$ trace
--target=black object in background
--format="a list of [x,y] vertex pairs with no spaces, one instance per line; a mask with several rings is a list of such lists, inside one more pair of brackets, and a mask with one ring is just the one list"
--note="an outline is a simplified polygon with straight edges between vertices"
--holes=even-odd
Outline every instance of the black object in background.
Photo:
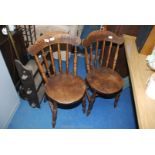
[[137,36],[136,43],[138,51],[139,52],[140,52],[144,45],[153,27],[153,25],[142,25],[140,28],[139,32]]

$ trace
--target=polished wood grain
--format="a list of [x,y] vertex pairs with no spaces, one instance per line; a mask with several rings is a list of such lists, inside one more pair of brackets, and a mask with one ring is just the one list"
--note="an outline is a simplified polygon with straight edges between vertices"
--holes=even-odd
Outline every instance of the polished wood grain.
[[[34,57],[45,83],[45,91],[49,101],[50,106],[52,113],[52,125],[54,128],[56,124],[57,112],[57,104],[69,105],[80,101],[82,102],[82,111],[85,112],[86,110],[86,103],[85,98],[86,88],[85,81],[80,78],[77,74],[77,47],[81,42],[80,38],[72,36],[66,33],[57,32],[55,33],[48,33],[40,37],[35,43],[35,44],[29,47],[28,50]],[[65,49],[66,53],[66,70],[64,71],[63,72],[62,63],[61,49],[62,45],[67,49]],[[54,61],[53,53],[55,45],[56,45],[58,54],[58,72],[56,69]],[[69,52],[71,52],[69,46],[73,47],[74,58],[73,63],[69,61]],[[73,70],[70,74],[69,72],[69,63],[74,65],[73,66]],[[49,65],[48,60],[52,60],[50,64]],[[41,58],[39,57],[43,57],[43,61],[43,63]]]
[[[95,101],[96,96],[100,95],[103,96],[108,95],[113,95],[115,96],[114,107],[116,107],[119,99],[120,93],[123,87],[123,80],[121,76],[115,71],[115,67],[117,62],[117,58],[119,53],[119,46],[123,44],[125,42],[124,41],[123,37],[119,37],[113,33],[109,31],[103,30],[105,31],[101,30],[99,31],[95,31],[90,33],[87,38],[82,41],[82,44],[85,48],[85,59],[86,63],[87,75],[86,80],[88,84],[92,91],[92,96],[90,96],[87,91],[87,95],[89,102],[89,107],[88,105],[87,115],[89,115]],[[94,50],[95,52],[95,56],[93,56],[92,51]],[[95,46],[94,49],[92,50],[92,49],[94,45],[95,42]]]
[[[88,52],[86,46],[85,49],[85,55],[86,69],[88,73],[90,70],[91,62],[91,60],[89,64],[88,56]],[[90,54],[90,61],[92,58],[92,51]]]
[[61,57],[60,44],[59,43],[57,44],[58,50],[58,55],[59,67],[59,72],[62,73],[62,61]]
[[86,88],[85,83],[80,77],[71,75],[72,74],[57,74],[57,75],[50,78],[47,82],[45,86],[46,92],[48,96],[49,96],[55,101],[62,104],[70,104],[81,99],[83,96],[85,92]]
[[104,41],[103,40],[111,42],[109,41],[111,41],[116,44],[120,44],[119,45],[123,43],[124,41],[123,37],[120,37],[116,35],[112,32],[108,31],[95,31],[91,32],[88,36],[86,40],[85,38],[82,42],[82,44],[86,47],[90,46],[92,43],[93,42],[98,41],[96,40],[100,41]]
[[52,47],[50,46],[49,45],[49,50],[51,63],[52,67],[53,74],[55,74],[56,71],[55,66],[54,60]]
[[[75,37],[65,33],[60,33],[62,32],[58,33],[58,32],[56,33],[50,33],[50,35],[42,36],[40,40],[39,38],[39,42],[38,39],[35,44],[31,45],[28,49],[28,53],[29,52],[33,55],[35,55],[39,53],[43,48],[50,46],[54,44],[60,44],[58,43],[65,44],[69,44],[74,46],[78,46],[81,42],[81,39],[79,37]],[[47,43],[45,40],[45,39],[49,41]]]
[[35,60],[38,66],[40,72],[42,76],[45,83],[47,82],[47,78],[41,63],[40,62],[37,55],[34,55]]
[[74,76],[76,76],[77,68],[77,48],[75,46],[74,51],[74,63],[73,61],[74,65],[73,68],[74,66],[73,71]]
[[[88,67],[90,66],[90,67],[94,66],[92,64],[93,59],[93,55],[92,46],[90,48],[89,60],[90,61],[86,63],[89,64]],[[87,60],[88,55],[87,52],[87,48],[85,48],[86,52],[84,53],[87,54],[86,58],[86,62]]]
[[120,90],[123,86],[123,81],[121,77],[117,72],[112,70],[112,69],[104,67],[97,69],[93,69],[89,74],[88,72],[87,77],[86,79],[92,89],[93,89],[97,92],[99,93],[110,94],[114,93]]
[[67,43],[66,45],[66,73],[70,72],[69,71],[69,47]]
[[106,67],[108,67],[110,57],[112,46],[112,41],[110,41],[110,46],[109,47],[108,54],[106,62]]
[[43,48],[42,53],[42,54],[44,62],[47,72],[48,76],[52,76],[51,75],[48,62],[45,51],[44,50]]
[[112,68],[114,71],[116,66],[118,55],[119,49],[119,45],[117,45],[117,46],[114,58]]
[[136,37],[127,35],[124,35],[125,45],[125,49],[128,65],[129,69],[132,88],[135,104],[138,121],[139,128],[146,129],[150,129],[155,128],[155,100],[153,100],[146,95],[145,91],[147,87],[147,82],[150,77],[154,72],[147,66],[145,59],[146,59],[146,55],[139,53],[137,49],[136,42]]
[[102,66],[104,55],[105,43],[105,39],[102,43],[102,48],[101,52],[100,65]]

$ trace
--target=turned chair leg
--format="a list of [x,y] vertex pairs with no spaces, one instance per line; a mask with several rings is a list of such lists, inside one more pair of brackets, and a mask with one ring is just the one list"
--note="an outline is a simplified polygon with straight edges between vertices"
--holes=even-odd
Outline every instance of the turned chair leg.
[[55,102],[53,102],[53,106],[52,115],[52,126],[54,129],[56,124],[57,110],[57,103]]
[[82,108],[84,114],[86,111],[86,96],[84,94],[84,97],[82,99]]
[[93,92],[93,95],[91,96],[90,97],[87,91],[87,95],[89,103],[87,113],[87,117],[89,115],[92,109],[94,102],[95,102],[96,92]]
[[120,95],[120,93],[118,93],[115,98],[114,104],[114,108],[118,107],[117,106]]
[[53,101],[54,102],[50,102],[49,100],[49,104],[52,112],[52,126],[54,129],[56,124],[57,110],[57,103]]

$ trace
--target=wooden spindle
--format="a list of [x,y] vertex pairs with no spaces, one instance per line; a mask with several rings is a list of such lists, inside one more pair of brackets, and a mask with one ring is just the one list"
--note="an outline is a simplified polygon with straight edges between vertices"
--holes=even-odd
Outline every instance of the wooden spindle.
[[108,67],[110,57],[112,46],[112,42],[111,40],[109,48],[108,53],[106,64],[106,67]]
[[89,64],[92,69],[92,63],[93,59],[92,61],[93,57],[92,46],[90,46],[90,53],[89,57],[90,55],[89,60]]
[[100,66],[104,65],[103,64],[104,53],[105,47],[105,39],[102,44],[101,54],[100,61]]
[[47,82],[47,78],[43,68],[40,62],[39,61],[38,56],[36,55],[34,55],[35,60],[38,66],[40,72],[42,76],[45,83]]
[[91,71],[90,70],[89,62],[88,57],[88,52],[86,46],[85,49],[85,59],[87,72]]
[[69,71],[69,46],[70,45],[66,44],[66,72],[68,75]]
[[74,54],[74,72],[73,70],[74,76],[76,76],[77,68],[77,47],[75,45]]
[[100,42],[96,41],[96,47],[95,60],[95,65],[97,68],[97,64],[98,52],[98,47],[99,43]]
[[58,43],[57,45],[58,49],[58,53],[59,65],[59,72],[62,73],[62,62],[61,57],[60,44]]
[[49,68],[48,62],[46,56],[46,54],[43,48],[42,50],[42,54],[45,65],[47,71],[49,76],[51,76],[51,74]]
[[115,70],[117,60],[118,56],[119,46],[118,44],[117,46],[114,58],[113,63],[112,69]]
[[55,74],[55,65],[53,55],[52,47],[49,45],[49,49],[51,62],[52,66],[53,73]]

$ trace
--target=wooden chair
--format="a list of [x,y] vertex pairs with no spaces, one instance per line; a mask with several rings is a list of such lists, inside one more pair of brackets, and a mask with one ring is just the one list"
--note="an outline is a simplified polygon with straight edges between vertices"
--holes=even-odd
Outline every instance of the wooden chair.
[[[81,42],[80,38],[71,36],[71,35],[64,33],[60,33],[53,32],[55,33],[50,33],[42,36],[38,39],[34,45],[30,46],[28,50],[34,57],[38,66],[45,83],[45,91],[47,95],[52,113],[52,126],[55,127],[57,114],[57,105],[60,104],[65,105],[63,106],[71,105],[71,104],[82,100],[82,106],[83,112],[85,112],[86,106],[85,96],[86,90],[86,86],[84,80],[83,80],[76,74],[77,70],[77,47]],[[74,47],[73,74],[69,72],[69,53],[70,47]],[[66,48],[66,63],[65,70],[64,72],[62,68],[61,51],[61,47]],[[57,47],[58,57],[58,71],[57,71],[54,58],[53,57],[54,50],[53,49],[55,45]],[[50,63],[48,62],[50,59]]]
[[114,33],[107,31],[94,31],[89,34],[87,38],[82,41],[82,44],[85,48],[85,57],[87,73],[86,81],[88,85],[91,89],[92,91],[92,95],[90,96],[87,90],[87,93],[89,104],[87,112],[87,116],[89,115],[94,103],[95,99],[96,96],[100,95],[108,97],[114,97],[115,95],[114,107],[116,107],[120,94],[121,91],[123,87],[123,81],[121,77],[115,70],[119,49],[119,47],[124,41],[122,37],[117,37]]

